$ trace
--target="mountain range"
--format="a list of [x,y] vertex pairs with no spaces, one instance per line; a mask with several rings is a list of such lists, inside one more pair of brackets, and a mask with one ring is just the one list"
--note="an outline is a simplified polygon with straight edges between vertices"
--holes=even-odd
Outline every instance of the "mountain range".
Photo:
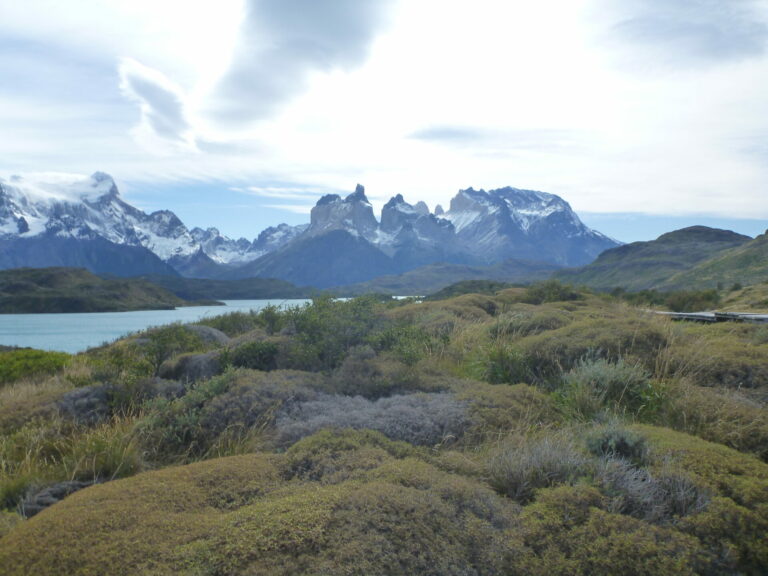
[[378,221],[362,185],[345,197],[332,193],[319,199],[311,212],[310,223],[298,226],[283,224],[262,231],[252,240],[227,238],[215,228],[188,228],[171,210],[161,210],[148,214],[124,202],[112,177],[98,172],[88,178],[59,176],[42,178],[16,177],[0,181],[0,269],[19,267],[80,266],[97,273],[122,276],[167,275],[219,279],[266,277],[322,288],[364,282],[383,275],[399,274],[438,263],[471,266],[489,266],[511,259],[539,262],[553,268],[588,264],[606,249],[616,247],[619,243],[585,226],[566,201],[556,195],[508,187],[494,190],[461,189],[444,212],[439,206],[432,213],[424,202],[409,204],[399,193],[384,205]]

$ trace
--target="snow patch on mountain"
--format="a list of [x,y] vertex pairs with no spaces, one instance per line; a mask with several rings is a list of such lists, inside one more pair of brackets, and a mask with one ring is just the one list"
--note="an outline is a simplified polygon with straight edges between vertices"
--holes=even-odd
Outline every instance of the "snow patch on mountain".
[[[242,238],[234,240],[222,235],[216,228],[189,230],[172,211],[162,210],[147,214],[123,201],[113,180],[109,175],[98,172],[89,177],[80,175],[53,173],[41,173],[0,179],[0,235],[27,238],[48,234],[61,238],[87,239],[98,236],[119,245],[145,247],[164,260],[191,258],[201,249],[216,263],[236,265],[254,260],[283,243],[275,239],[269,244],[256,249],[254,243]],[[289,234],[284,228],[281,234]]]

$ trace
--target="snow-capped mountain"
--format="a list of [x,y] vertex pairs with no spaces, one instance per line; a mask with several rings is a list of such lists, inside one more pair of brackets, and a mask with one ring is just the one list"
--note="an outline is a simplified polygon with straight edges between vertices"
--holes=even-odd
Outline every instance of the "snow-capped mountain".
[[244,238],[235,240],[224,236],[215,228],[189,230],[172,211],[162,210],[148,214],[128,204],[121,198],[117,187],[112,178],[104,173],[96,173],[88,178],[67,175],[49,174],[0,180],[0,239],[17,241],[46,238],[86,240],[100,238],[119,246],[127,246],[146,249],[164,261],[182,269],[194,259],[199,267],[200,252],[212,262],[211,266],[222,265],[239,265],[256,259],[291,239],[291,226],[276,231],[276,238],[263,237],[253,243]]
[[309,224],[298,226],[283,224],[263,230],[254,241],[227,238],[215,228],[188,228],[171,210],[161,210],[147,214],[124,201],[111,177],[100,172],[88,177],[53,175],[0,179],[0,267],[74,265],[87,267],[95,272],[127,275],[180,273],[185,276],[239,278],[254,276],[278,278],[300,284],[322,287],[369,280],[378,275],[401,273],[422,265],[438,263],[485,265],[511,258],[533,260],[567,267],[589,263],[602,251],[618,243],[586,227],[562,198],[551,194],[513,188],[493,190],[460,190],[445,212],[438,206],[433,214],[424,202],[409,204],[399,193],[384,205],[379,222],[361,184],[345,198],[333,193],[322,197],[312,210]]
[[451,201],[449,210],[441,217],[453,223],[458,241],[478,258],[486,263],[491,263],[508,258],[522,258],[540,260],[564,266],[575,266],[594,260],[603,250],[617,246],[616,242],[584,225],[567,202],[558,196],[542,192],[507,187],[486,192],[470,188],[460,191]]
[[355,192],[342,199],[338,194],[329,194],[322,197],[311,211],[311,219],[309,227],[306,232],[307,235],[316,236],[335,230],[343,230],[355,236],[374,242],[379,224],[374,215],[372,206],[365,195],[364,187],[358,183]]
[[586,227],[562,198],[551,194],[511,188],[487,191],[461,190],[451,202],[450,211],[431,213],[424,203],[410,204],[398,194],[383,206],[380,223],[376,219],[363,187],[358,184],[354,193],[344,198],[335,194],[323,196],[311,212],[311,222],[306,231],[298,234],[281,248],[232,272],[231,277],[258,276],[273,276],[299,284],[326,287],[369,279],[382,274],[399,273],[427,264],[442,262],[462,264],[489,264],[512,258],[544,262],[563,267],[591,261],[603,250],[618,245],[615,241]]

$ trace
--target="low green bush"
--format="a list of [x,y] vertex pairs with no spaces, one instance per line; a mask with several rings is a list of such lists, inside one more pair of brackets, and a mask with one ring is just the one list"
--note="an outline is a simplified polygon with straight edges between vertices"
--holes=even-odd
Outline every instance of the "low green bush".
[[640,576],[669,576],[726,573],[733,573],[735,568],[733,563],[721,567],[711,552],[695,537],[681,532],[672,527],[651,525],[642,520],[601,509],[604,500],[596,489],[582,485],[557,487],[540,491],[535,502],[524,509],[521,516],[525,545],[532,550],[533,555],[520,557],[515,564],[515,573],[539,576],[583,574],[611,576],[618,574],[630,574]]
[[658,392],[652,385],[649,373],[639,365],[627,363],[620,357],[614,362],[601,358],[583,358],[576,366],[563,375],[563,383],[559,396],[566,412],[569,416],[581,420],[591,420],[604,411],[611,413],[638,415],[643,411],[657,410]]
[[531,304],[541,304],[549,302],[556,302],[578,300],[583,296],[569,285],[563,284],[556,280],[547,280],[542,282],[536,283],[527,288],[521,301]]
[[61,352],[54,352],[32,349],[15,349],[13,350],[0,351],[0,385],[16,381],[23,378],[52,374],[61,370],[67,366],[71,359],[71,355]]
[[278,343],[273,341],[266,340],[262,341],[254,341],[245,343],[228,352],[228,360],[231,365],[238,367],[266,371],[275,370],[278,366],[278,356],[280,349]]

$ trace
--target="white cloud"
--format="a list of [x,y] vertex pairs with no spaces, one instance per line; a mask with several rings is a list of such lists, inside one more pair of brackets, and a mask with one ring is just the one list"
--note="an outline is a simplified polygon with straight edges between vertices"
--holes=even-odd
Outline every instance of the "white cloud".
[[172,144],[192,149],[195,148],[193,129],[188,119],[181,89],[160,72],[129,58],[122,58],[119,68],[121,81],[120,87],[125,95],[140,105],[141,120],[136,132],[139,139],[146,142],[165,141]]
[[247,0],[245,16],[230,66],[213,92],[207,105],[207,111],[228,128],[241,127],[253,121],[266,119],[293,97],[307,88],[309,77],[314,71],[347,70],[364,63],[370,43],[382,24],[383,10],[391,0],[252,0]]
[[[111,173],[129,190],[145,183],[207,182],[214,179],[247,192],[253,205],[308,212],[314,200],[327,191],[352,191],[360,181],[377,208],[395,194],[444,206],[459,188],[513,185],[559,193],[577,209],[601,212],[714,213],[768,218],[768,168],[762,143],[768,140],[768,57],[765,52],[766,1],[546,0],[536,2],[421,0],[234,0],[222,3],[143,0],[75,0],[65,3],[29,0],[4,6],[0,30],[0,172],[55,170],[89,173],[100,169]],[[256,222],[261,216],[232,207],[232,218]]]
[[310,214],[311,210],[314,205],[314,203],[310,204],[272,204],[264,205],[265,208],[269,208],[279,210],[287,211],[292,213],[306,215]]

